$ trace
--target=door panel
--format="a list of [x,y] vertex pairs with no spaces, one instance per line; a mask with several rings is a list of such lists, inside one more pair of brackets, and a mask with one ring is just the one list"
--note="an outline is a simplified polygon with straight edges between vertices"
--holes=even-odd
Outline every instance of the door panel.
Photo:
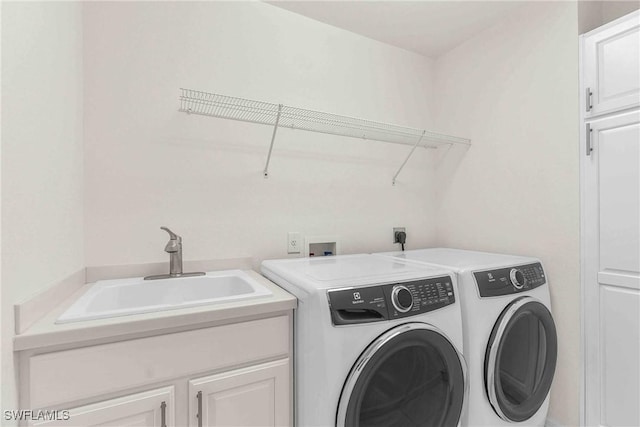
[[592,108],[586,113],[587,117],[636,106],[640,104],[640,59],[640,15],[636,14],[634,18],[628,20],[620,25],[601,30],[584,38],[584,54],[585,86],[591,90],[592,94],[591,104]]
[[38,422],[30,425],[37,425],[75,427],[79,426],[88,427],[105,427],[109,426],[128,427],[169,427],[174,425],[174,386],[133,394],[80,407],[69,409],[69,420]]
[[290,426],[290,402],[289,359],[281,360],[192,380],[189,383],[190,415],[190,425],[199,427],[206,426],[218,426],[233,427],[246,426],[265,427]]
[[640,111],[605,118],[591,123],[593,150],[590,156],[583,156],[583,217],[584,255],[583,259],[585,348],[585,424],[600,426],[640,426],[640,411],[637,403],[640,397],[640,292]]
[[640,346],[638,340],[640,333],[639,321],[640,317],[640,294],[636,290],[600,285],[601,301],[601,362],[600,366],[602,386],[600,399],[602,403],[601,424],[607,426],[640,426],[639,398],[640,394]]
[[640,192],[640,125],[636,123],[623,123],[611,127],[596,124],[593,128],[595,141],[599,149],[599,162],[600,228],[600,265],[601,271],[615,270],[633,272],[640,272],[640,200],[638,196]]
[[275,425],[274,403],[275,391],[275,378],[268,378],[263,380],[238,386],[230,389],[207,394],[206,408],[216,408],[209,412],[207,425],[223,426],[238,425],[258,426],[263,425]]
[[609,102],[621,97],[637,92],[637,88],[628,84],[638,80],[638,69],[637,65],[639,61],[638,48],[638,27],[634,27],[633,29],[624,33],[597,43],[598,66],[600,71],[597,84],[599,101],[602,103]]

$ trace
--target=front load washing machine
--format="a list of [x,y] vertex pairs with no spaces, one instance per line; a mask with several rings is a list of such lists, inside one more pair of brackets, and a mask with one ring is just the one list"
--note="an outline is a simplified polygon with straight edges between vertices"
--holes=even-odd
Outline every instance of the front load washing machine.
[[381,254],[424,264],[451,269],[457,274],[463,318],[464,354],[469,366],[469,392],[468,407],[463,419],[463,426],[544,426],[549,404],[549,392],[555,371],[557,355],[557,339],[555,326],[551,312],[549,286],[541,261],[532,258],[441,248]]
[[461,353],[462,343],[461,313],[455,276],[448,271],[391,258],[368,255],[337,256],[263,261],[261,271],[265,276],[296,296],[299,301],[294,323],[295,417],[297,427],[317,426],[362,427],[458,426],[466,396],[466,365]]

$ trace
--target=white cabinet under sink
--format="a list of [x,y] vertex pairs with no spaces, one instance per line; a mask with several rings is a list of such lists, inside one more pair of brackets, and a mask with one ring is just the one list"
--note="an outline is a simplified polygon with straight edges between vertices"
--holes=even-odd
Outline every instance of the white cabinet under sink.
[[189,381],[189,394],[190,408],[189,425],[193,427],[212,426],[283,426],[289,424],[289,360],[280,360],[272,362],[200,378]]
[[[79,426],[89,427],[98,426],[157,427],[175,426],[174,415],[175,406],[174,399],[174,387],[170,386],[124,396],[70,409],[66,412],[52,413],[51,417],[58,418],[50,421],[34,421],[29,425],[40,426],[72,427]],[[42,417],[48,417],[44,413]]]
[[68,411],[70,419],[45,422],[41,419],[32,421],[27,425],[84,426],[230,426],[290,426],[292,422],[292,344],[291,340],[292,310],[286,310],[260,318],[251,318],[210,327],[53,351],[30,351],[21,353],[21,408],[52,411]]

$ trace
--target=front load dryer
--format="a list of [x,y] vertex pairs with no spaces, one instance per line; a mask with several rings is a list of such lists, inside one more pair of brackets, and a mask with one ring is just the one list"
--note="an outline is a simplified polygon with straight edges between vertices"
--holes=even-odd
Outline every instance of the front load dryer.
[[443,269],[409,263],[398,259],[368,255],[337,256],[263,261],[261,271],[265,276],[296,296],[299,301],[294,320],[295,418],[297,427],[319,426],[356,427],[430,427],[459,425],[466,394],[466,365],[462,355],[462,325],[456,280],[453,274]]
[[469,392],[468,407],[463,419],[463,426],[544,426],[549,404],[549,392],[555,371],[557,356],[557,335],[551,312],[549,286],[543,266],[539,259],[453,249],[434,248],[381,254],[422,264],[450,269],[457,275],[462,307],[464,342],[463,351],[469,367]]

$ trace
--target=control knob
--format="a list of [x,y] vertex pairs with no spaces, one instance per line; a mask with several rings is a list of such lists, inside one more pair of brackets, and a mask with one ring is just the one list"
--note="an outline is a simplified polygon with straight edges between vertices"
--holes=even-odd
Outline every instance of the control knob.
[[510,270],[510,279],[513,286],[517,289],[522,289],[526,282],[524,275],[521,270],[514,268]]
[[402,285],[398,285],[393,288],[392,293],[392,303],[394,307],[398,312],[405,313],[410,311],[413,306],[413,297],[411,293],[407,287]]

